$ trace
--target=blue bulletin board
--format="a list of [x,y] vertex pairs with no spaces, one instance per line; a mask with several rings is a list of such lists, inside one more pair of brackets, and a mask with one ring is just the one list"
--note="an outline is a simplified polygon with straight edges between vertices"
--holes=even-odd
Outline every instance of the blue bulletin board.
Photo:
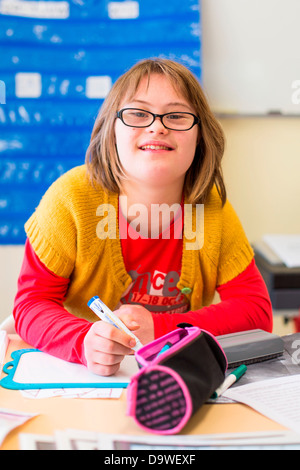
[[140,59],[157,56],[175,59],[185,64],[201,81],[201,37],[199,0],[173,0],[165,3],[159,0],[121,1],[111,2],[107,0],[32,1],[22,0],[0,0],[0,79],[5,95],[0,104],[0,244],[23,244],[25,240],[24,224],[51,183],[67,170],[83,162],[96,115],[104,99],[115,80]]

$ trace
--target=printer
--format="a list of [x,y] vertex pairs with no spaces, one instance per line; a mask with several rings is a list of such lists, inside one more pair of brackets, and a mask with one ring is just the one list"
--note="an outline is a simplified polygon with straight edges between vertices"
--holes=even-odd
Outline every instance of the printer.
[[266,284],[274,310],[284,311],[294,311],[294,314],[298,314],[300,307],[300,267],[287,267],[277,255],[272,251],[268,247],[263,241],[254,244],[253,246],[256,264]]

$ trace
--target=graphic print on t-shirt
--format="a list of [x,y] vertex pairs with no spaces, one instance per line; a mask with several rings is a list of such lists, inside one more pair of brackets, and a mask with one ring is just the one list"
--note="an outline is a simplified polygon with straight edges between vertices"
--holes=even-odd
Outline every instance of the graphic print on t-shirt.
[[188,311],[188,304],[185,295],[180,292],[176,286],[179,280],[180,274],[176,271],[170,271],[166,273],[155,269],[152,273],[139,270],[141,267],[140,265],[137,270],[133,270],[129,271],[129,274],[133,280],[129,291],[121,298],[121,303],[132,304],[138,304],[143,306],[152,312],[182,313]]

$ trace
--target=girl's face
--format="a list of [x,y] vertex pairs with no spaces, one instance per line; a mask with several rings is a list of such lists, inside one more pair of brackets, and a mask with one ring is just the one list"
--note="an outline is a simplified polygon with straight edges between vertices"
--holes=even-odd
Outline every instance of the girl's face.
[[[185,174],[193,162],[198,138],[199,127],[196,125],[187,131],[170,130],[164,127],[159,117],[147,128],[134,128],[124,125],[121,119],[116,119],[115,132],[117,150],[121,164],[127,176],[132,182],[139,183],[142,189],[147,186],[154,187],[170,186],[182,190]],[[118,110],[125,108],[139,108],[157,114],[162,114],[172,112],[189,112],[195,114],[194,110],[186,99],[173,86],[169,79],[163,75],[157,74],[152,74],[148,85],[147,77],[143,78],[136,93],[133,98],[129,100],[125,96]]]

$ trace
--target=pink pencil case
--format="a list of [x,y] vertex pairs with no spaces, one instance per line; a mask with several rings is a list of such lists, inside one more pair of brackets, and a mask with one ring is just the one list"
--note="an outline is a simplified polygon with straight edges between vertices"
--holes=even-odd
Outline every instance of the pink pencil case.
[[144,430],[160,434],[174,434],[179,432],[187,423],[191,417],[224,381],[227,364],[227,360],[223,350],[215,338],[209,333],[193,326],[182,324],[179,328],[157,339],[141,348],[134,354],[140,369],[132,378],[127,391],[127,414],[133,417]]

